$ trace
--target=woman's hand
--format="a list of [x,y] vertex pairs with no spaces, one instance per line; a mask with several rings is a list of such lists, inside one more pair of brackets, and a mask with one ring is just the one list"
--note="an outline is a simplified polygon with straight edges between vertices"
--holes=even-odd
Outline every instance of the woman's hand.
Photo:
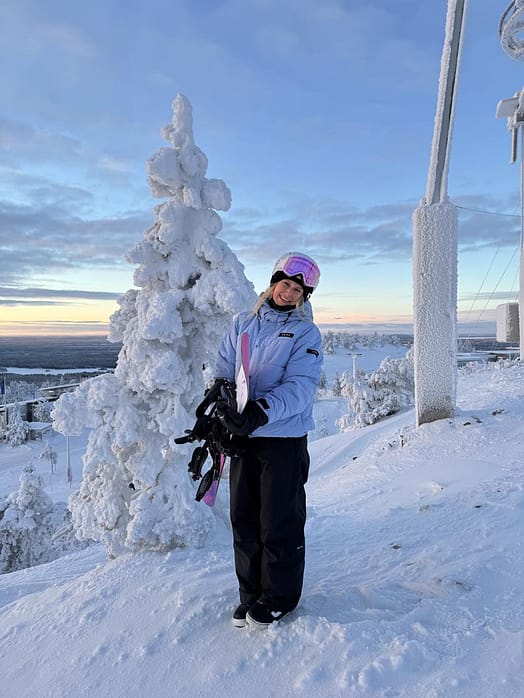
[[258,428],[268,422],[268,417],[260,405],[255,401],[248,401],[242,413],[240,413],[226,402],[221,400],[216,403],[216,413],[221,422],[230,433],[239,436],[246,436],[250,434]]

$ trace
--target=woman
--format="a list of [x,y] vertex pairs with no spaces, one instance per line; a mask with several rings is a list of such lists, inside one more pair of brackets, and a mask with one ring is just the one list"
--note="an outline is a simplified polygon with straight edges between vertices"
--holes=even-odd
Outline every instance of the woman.
[[316,263],[305,254],[289,253],[281,257],[274,266],[269,288],[261,295],[253,311],[240,313],[220,346],[217,375],[234,382],[241,334],[248,332],[250,340],[249,401],[241,414],[225,403],[217,404],[217,412],[224,426],[238,438],[243,454],[230,460],[230,500],[236,571],[239,583],[240,603],[234,612],[232,622],[237,628],[246,626],[266,627],[282,618],[297,606],[302,590],[305,554],[304,533],[306,510],[304,486],[308,478],[309,458],[307,447],[307,432],[313,427],[312,410],[322,364],[321,335],[313,320],[308,298],[318,284],[320,272]]

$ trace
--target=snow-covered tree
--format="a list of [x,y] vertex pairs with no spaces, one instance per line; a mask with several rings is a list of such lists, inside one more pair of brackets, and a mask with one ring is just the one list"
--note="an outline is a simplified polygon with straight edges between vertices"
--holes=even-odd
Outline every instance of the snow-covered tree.
[[7,402],[18,402],[37,398],[39,391],[42,386],[37,383],[31,382],[10,380],[6,385],[6,398]]
[[54,407],[54,402],[47,400],[43,400],[37,404],[34,409],[34,420],[38,422],[49,423],[52,421],[51,414],[52,410]]
[[329,435],[329,432],[327,424],[327,418],[325,413],[322,413],[318,419],[318,422],[316,430],[319,438],[323,438]]
[[336,421],[341,430],[351,427],[362,427],[373,423],[384,417],[395,413],[401,409],[412,405],[414,400],[414,382],[413,353],[411,349],[403,359],[391,359],[387,357],[383,360],[377,370],[365,375],[355,382],[347,392],[349,412]]
[[40,460],[49,460],[50,472],[52,474],[56,473],[56,467],[58,456],[57,452],[50,443],[46,441],[43,449],[39,455]]
[[340,397],[342,394],[342,389],[341,380],[339,375],[337,371],[333,380],[332,393],[334,397]]
[[110,341],[123,342],[114,375],[106,374],[84,381],[75,392],[63,394],[53,412],[55,429],[66,434],[78,433],[84,426],[90,427],[81,486],[70,502],[74,525],[80,538],[101,540],[112,557],[126,550],[148,549],[161,551],[188,545],[201,545],[214,524],[214,516],[206,506],[194,501],[195,487],[186,470],[193,446],[174,444],[174,439],[194,424],[194,412],[212,375],[219,343],[235,312],[252,307],[256,299],[252,285],[245,279],[242,266],[225,243],[217,237],[223,224],[216,210],[229,210],[231,195],[223,180],[206,179],[207,157],[194,143],[191,105],[185,96],[178,95],[173,103],[173,121],[161,131],[169,146],[160,148],[147,162],[148,180],[153,196],[169,199],[156,208],[156,220],[128,257],[137,266],[134,277],[135,287],[125,294],[111,320]]
[[6,432],[6,438],[9,445],[13,447],[20,446],[26,440],[29,429],[28,424],[22,417],[22,407],[19,402],[9,407],[8,416],[8,422]]
[[352,375],[347,371],[343,371],[340,380],[340,395],[343,397],[348,397],[352,394],[353,388],[353,379]]
[[368,384],[372,386],[377,390],[384,390],[392,392],[397,396],[396,401],[402,404],[412,404],[412,400],[414,389],[413,351],[411,348],[404,358],[396,359],[384,358],[377,370],[369,374],[368,379]]
[[22,569],[50,561],[55,555],[52,539],[54,533],[53,516],[53,502],[43,489],[41,478],[30,464],[22,470],[19,490],[0,500],[0,574]]
[[329,330],[322,334],[322,344],[324,353],[329,355],[334,354],[336,345],[336,337],[334,331]]

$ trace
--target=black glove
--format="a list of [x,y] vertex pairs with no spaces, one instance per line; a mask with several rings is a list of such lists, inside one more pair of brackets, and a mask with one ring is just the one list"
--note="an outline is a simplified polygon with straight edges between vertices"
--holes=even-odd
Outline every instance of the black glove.
[[218,401],[216,405],[216,412],[221,422],[230,433],[239,436],[246,436],[250,434],[258,428],[268,422],[268,418],[261,406],[256,401],[248,401],[242,413],[241,414],[233,407],[224,401]]

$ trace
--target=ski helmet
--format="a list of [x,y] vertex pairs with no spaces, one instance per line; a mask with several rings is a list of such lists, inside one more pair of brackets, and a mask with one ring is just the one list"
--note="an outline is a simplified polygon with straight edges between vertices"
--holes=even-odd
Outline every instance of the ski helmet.
[[274,265],[271,278],[271,283],[275,283],[285,278],[289,278],[302,286],[306,297],[311,294],[318,284],[320,276],[320,271],[318,266],[312,258],[304,254],[296,252],[288,252],[280,257]]

